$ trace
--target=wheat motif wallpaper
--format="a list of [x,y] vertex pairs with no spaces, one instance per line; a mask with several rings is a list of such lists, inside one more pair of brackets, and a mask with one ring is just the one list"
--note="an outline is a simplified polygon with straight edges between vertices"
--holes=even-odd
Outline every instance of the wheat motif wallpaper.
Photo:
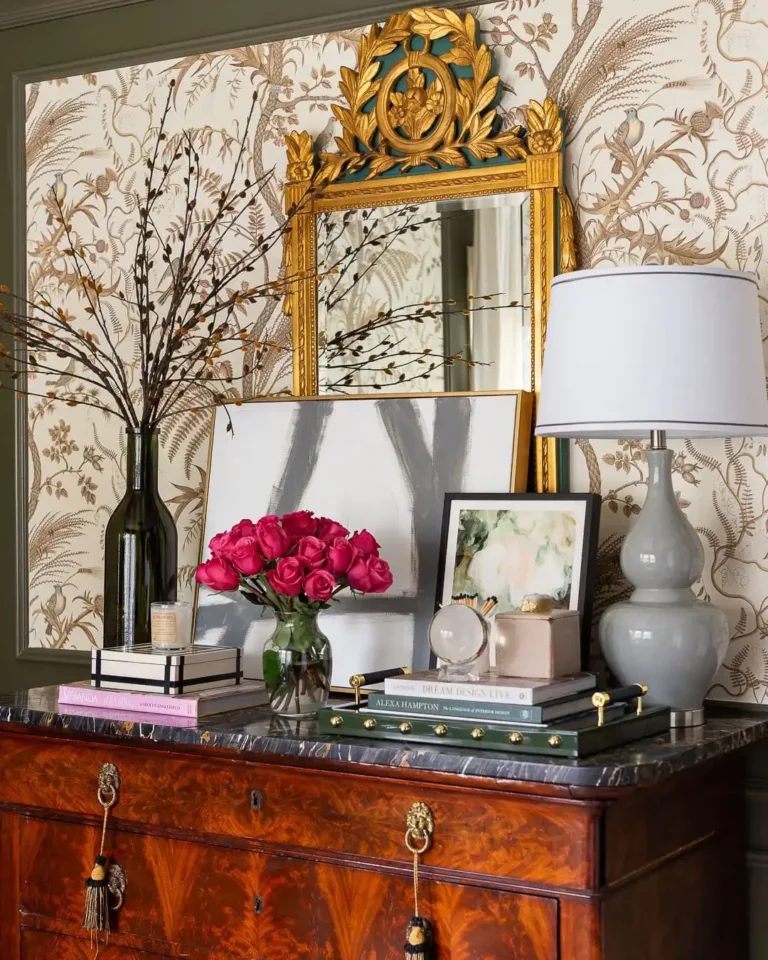
[[[566,173],[577,216],[579,266],[656,263],[715,264],[754,271],[760,280],[764,330],[767,320],[768,268],[762,259],[768,228],[768,22],[764,0],[504,0],[473,8],[502,79],[501,111],[506,125],[525,121],[521,104],[550,95],[563,107],[567,120]],[[329,105],[337,98],[340,67],[353,64],[360,31],[355,29],[30,84],[27,88],[28,288],[55,297],[85,326],[70,266],[55,252],[58,228],[47,192],[53,184],[103,286],[117,285],[129,270],[141,165],[161,113],[170,78],[176,81],[172,131],[193,130],[211,197],[238,146],[251,95],[258,94],[257,118],[245,148],[253,171],[275,168],[276,178],[250,228],[258,231],[282,217],[280,184],[285,168],[284,136],[291,129],[306,129],[327,148],[336,131]],[[101,547],[105,522],[121,495],[123,453],[119,425],[99,414],[52,404],[44,397],[29,406],[29,565],[30,645],[84,650],[100,642],[102,601]],[[676,450],[674,482],[682,505],[704,539],[707,566],[697,592],[725,609],[733,640],[711,696],[731,701],[768,702],[768,446],[758,439],[683,443]],[[597,612],[630,592],[619,568],[620,541],[644,502],[647,470],[643,443],[620,441],[575,444],[572,453],[573,489],[602,492],[603,504]],[[162,490],[179,525],[182,578],[188,592],[198,551],[210,415],[189,413],[168,424],[163,436]],[[242,383],[246,396],[280,389],[290,384],[290,326],[277,305],[246,318],[261,339],[271,339],[282,348]],[[124,330],[124,318],[114,315],[116,336]]]

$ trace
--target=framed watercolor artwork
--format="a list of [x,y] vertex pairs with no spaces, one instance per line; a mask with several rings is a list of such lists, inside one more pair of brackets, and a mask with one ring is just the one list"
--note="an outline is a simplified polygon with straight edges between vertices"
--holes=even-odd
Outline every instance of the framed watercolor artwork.
[[478,595],[480,605],[490,596],[498,600],[493,615],[519,609],[525,596],[535,594],[553,597],[556,607],[579,611],[581,616],[582,660],[588,654],[600,514],[600,497],[595,494],[536,494],[458,493],[448,492],[445,497],[438,579],[437,606],[443,605],[459,594]]
[[[351,674],[402,666],[427,668],[429,657],[427,635],[438,569],[442,504],[446,492],[488,489],[501,493],[525,488],[530,442],[531,394],[517,391],[481,394],[355,395],[337,397],[264,399],[218,408],[214,415],[203,528],[203,551],[213,535],[242,520],[305,509],[337,519],[352,531],[369,528],[375,534],[395,579],[387,594],[344,597],[321,615],[321,627],[331,640],[334,660],[332,686],[346,687]],[[262,646],[274,628],[274,621],[236,593],[219,593],[200,586],[196,599],[195,641],[243,647],[245,676],[260,677]]]

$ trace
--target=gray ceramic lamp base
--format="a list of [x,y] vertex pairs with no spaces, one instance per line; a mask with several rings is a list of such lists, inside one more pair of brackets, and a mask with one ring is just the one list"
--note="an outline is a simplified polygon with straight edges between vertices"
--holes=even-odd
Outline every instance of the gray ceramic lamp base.
[[671,479],[672,452],[665,449],[648,450],[649,480],[646,502],[634,528],[624,541],[621,554],[622,570],[636,589],[629,601],[614,605],[604,615],[600,625],[600,641],[607,663],[622,685],[641,682],[648,686],[648,704],[669,706],[673,711],[673,726],[693,726],[703,722],[703,700],[724,657],[728,643],[728,625],[724,613],[712,605],[695,599],[691,587],[703,569],[703,550],[698,536],[680,508],[675,496]]

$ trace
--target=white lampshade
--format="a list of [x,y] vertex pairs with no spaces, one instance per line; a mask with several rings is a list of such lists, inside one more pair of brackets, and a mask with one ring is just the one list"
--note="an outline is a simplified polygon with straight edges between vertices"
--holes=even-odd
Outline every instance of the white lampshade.
[[694,438],[768,435],[768,402],[755,277],[748,273],[715,268],[668,266],[651,266],[578,271],[553,280],[536,432],[537,436],[602,438],[646,437],[651,430],[664,430],[672,437]]

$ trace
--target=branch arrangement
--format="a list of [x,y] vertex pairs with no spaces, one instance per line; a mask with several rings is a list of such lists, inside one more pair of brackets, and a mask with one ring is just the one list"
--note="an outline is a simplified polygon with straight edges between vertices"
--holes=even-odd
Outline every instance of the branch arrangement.
[[[295,211],[269,232],[253,236],[246,219],[274,178],[273,170],[251,180],[241,174],[256,102],[254,97],[229,179],[223,183],[212,211],[202,210],[200,156],[190,135],[185,131],[169,151],[166,129],[175,83],[171,81],[152,154],[146,161],[145,196],[136,198],[138,236],[127,290],[108,290],[94,272],[70,220],[71,213],[55,185],[50,194],[66,245],[61,252],[74,263],[77,286],[90,329],[77,325],[73,316],[44,297],[31,300],[0,287],[13,303],[0,307],[0,329],[13,338],[12,350],[0,346],[1,371],[20,384],[11,386],[21,396],[41,396],[73,406],[90,406],[120,417],[130,429],[154,429],[166,418],[182,412],[215,406],[232,398],[232,383],[250,375],[249,356],[258,364],[267,350],[282,348],[275,342],[260,342],[240,324],[247,305],[282,299],[286,279],[253,281],[253,274],[269,277],[265,261],[272,248],[282,243]],[[128,312],[133,340],[118,353],[108,300],[116,297]],[[182,173],[183,211],[167,227],[158,227],[163,201]],[[52,379],[59,387],[43,392],[34,389],[37,374]],[[234,373],[232,361],[239,354],[247,354],[239,373]],[[156,281],[159,272],[166,283],[158,291]],[[234,239],[240,239],[240,252],[232,253]]]

